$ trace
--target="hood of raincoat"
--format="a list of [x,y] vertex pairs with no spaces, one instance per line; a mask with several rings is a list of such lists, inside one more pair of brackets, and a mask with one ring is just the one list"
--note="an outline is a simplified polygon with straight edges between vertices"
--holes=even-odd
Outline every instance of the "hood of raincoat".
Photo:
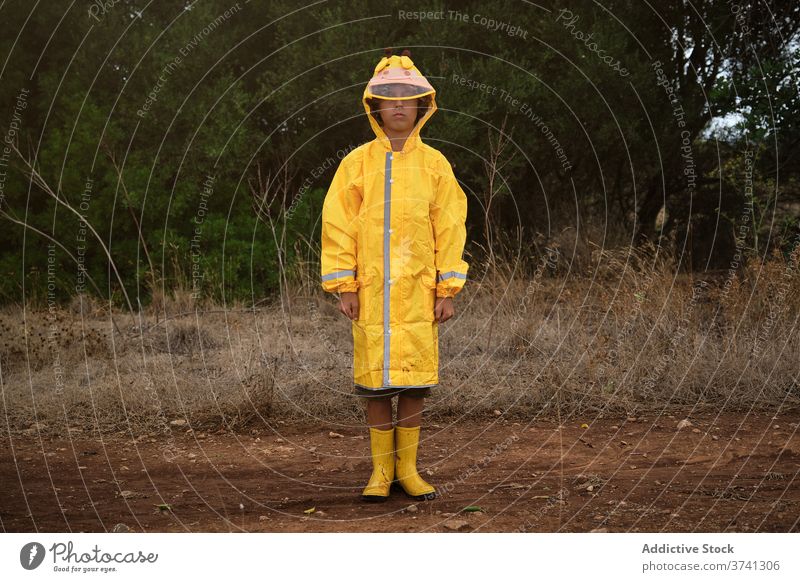
[[383,57],[375,68],[372,76],[363,93],[362,102],[370,124],[378,139],[387,150],[392,150],[391,142],[374,116],[369,103],[369,99],[405,100],[429,96],[430,102],[427,110],[423,117],[418,120],[403,146],[403,151],[409,151],[419,145],[421,129],[437,109],[435,98],[436,91],[415,65],[409,56],[404,54],[400,56],[395,55]]

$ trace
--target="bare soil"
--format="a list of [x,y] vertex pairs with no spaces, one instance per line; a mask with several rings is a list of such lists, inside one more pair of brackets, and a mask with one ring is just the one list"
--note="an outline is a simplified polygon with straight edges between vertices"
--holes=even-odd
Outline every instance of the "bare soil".
[[371,470],[368,435],[364,428],[282,423],[237,435],[223,430],[204,433],[177,426],[167,435],[97,437],[82,431],[73,431],[71,439],[48,438],[34,431],[3,436],[0,445],[0,521],[4,532],[45,532],[162,531],[381,531],[586,532],[591,531],[800,532],[800,409],[784,409],[778,414],[691,413],[691,426],[676,428],[689,410],[636,419],[621,417],[587,420],[592,426],[581,429],[581,423],[538,420],[530,425],[493,416],[481,421],[424,423],[418,463],[423,476],[441,491],[437,500],[413,501],[397,490],[386,503],[364,503],[359,496]]

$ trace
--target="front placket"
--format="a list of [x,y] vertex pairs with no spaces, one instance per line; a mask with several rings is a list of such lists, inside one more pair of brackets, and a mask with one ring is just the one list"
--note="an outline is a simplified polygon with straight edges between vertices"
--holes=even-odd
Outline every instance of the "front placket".
[[391,331],[390,320],[390,293],[392,282],[390,268],[391,251],[390,238],[392,233],[391,224],[391,195],[393,179],[392,174],[392,167],[393,155],[392,151],[387,151],[385,157],[384,207],[384,234],[383,238],[384,278],[383,323],[384,340],[383,363],[383,386],[391,385],[389,374],[390,362]]

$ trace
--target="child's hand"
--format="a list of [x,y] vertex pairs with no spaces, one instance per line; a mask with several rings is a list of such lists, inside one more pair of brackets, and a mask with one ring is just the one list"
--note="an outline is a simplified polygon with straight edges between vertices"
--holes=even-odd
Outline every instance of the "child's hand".
[[359,316],[359,307],[358,292],[343,292],[340,297],[339,310],[351,320],[357,320]]
[[448,297],[444,298],[437,296],[434,311],[434,315],[437,322],[442,323],[451,318],[454,314],[454,310],[452,298]]

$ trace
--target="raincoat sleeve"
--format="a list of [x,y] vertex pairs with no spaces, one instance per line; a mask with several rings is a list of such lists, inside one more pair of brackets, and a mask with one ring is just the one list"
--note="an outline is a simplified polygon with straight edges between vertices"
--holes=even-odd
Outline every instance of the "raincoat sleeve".
[[324,290],[331,293],[354,292],[358,290],[358,283],[355,278],[357,260],[357,218],[362,199],[362,186],[360,157],[351,154],[344,158],[337,169],[324,200],[322,214],[321,253],[321,283]]
[[466,237],[467,198],[456,179],[449,161],[443,157],[440,161],[438,184],[434,202],[431,208],[431,217],[435,241],[435,264],[437,271],[436,297],[452,297],[461,291],[465,282],[469,265],[462,259]]

